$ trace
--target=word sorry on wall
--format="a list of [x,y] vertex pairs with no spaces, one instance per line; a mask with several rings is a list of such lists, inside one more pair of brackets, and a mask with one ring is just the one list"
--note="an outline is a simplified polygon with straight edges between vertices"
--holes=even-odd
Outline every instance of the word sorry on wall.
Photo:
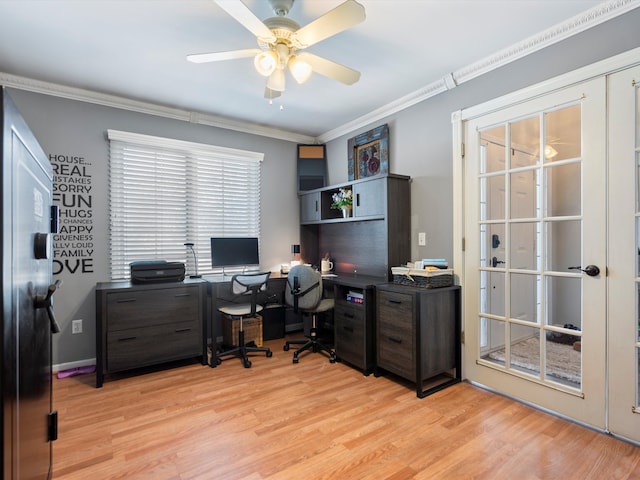
[[60,154],[50,154],[49,159],[54,173],[53,190],[53,202],[59,209],[59,226],[58,233],[54,235],[54,249],[53,272],[55,276],[64,272],[72,274],[85,273],[93,273],[94,238],[93,233],[92,186],[91,163],[87,162],[84,157]]

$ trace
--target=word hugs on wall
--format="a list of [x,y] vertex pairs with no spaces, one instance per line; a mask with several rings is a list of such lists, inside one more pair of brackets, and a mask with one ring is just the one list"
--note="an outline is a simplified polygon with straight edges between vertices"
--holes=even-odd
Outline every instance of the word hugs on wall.
[[53,203],[59,207],[59,224],[58,233],[54,235],[54,250],[53,271],[54,275],[65,273],[72,274],[93,273],[94,236],[93,231],[92,186],[91,164],[83,157],[64,154],[50,154],[49,159],[52,166],[54,176],[53,183]]

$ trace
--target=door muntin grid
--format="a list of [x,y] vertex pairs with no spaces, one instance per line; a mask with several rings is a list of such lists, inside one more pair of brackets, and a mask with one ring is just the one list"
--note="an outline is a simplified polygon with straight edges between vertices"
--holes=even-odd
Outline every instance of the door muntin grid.
[[581,271],[568,268],[580,265],[582,217],[581,180],[581,104],[577,102],[480,130],[479,186],[480,280],[479,361],[532,380],[574,390],[580,390],[582,381],[581,316]]

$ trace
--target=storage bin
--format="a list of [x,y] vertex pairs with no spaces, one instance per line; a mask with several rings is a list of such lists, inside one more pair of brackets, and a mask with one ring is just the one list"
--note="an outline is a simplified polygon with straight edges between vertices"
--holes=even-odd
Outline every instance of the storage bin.
[[[245,318],[243,321],[243,325],[245,345],[253,341],[259,348],[263,343],[262,318],[259,314],[252,318]],[[225,345],[234,346],[238,346],[238,335],[240,327],[240,319],[233,319],[227,316],[224,316],[223,321],[223,340]]]

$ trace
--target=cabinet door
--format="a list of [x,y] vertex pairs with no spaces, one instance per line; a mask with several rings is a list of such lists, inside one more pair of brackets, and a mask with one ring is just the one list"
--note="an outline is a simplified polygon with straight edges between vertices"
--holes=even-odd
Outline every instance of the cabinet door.
[[320,219],[320,196],[319,192],[312,192],[314,193],[305,194],[300,196],[300,217],[301,223],[305,223],[317,221]]
[[379,366],[394,373],[410,380],[415,380],[415,353],[414,303],[411,295],[394,292],[378,291],[377,343],[377,358]]
[[354,206],[353,210],[355,217],[379,216],[385,216],[386,194],[386,179],[384,178],[353,184]]
[[365,330],[365,312],[363,306],[358,306],[346,305],[336,301],[334,313],[335,343],[336,353],[338,357],[366,371],[366,359]]

